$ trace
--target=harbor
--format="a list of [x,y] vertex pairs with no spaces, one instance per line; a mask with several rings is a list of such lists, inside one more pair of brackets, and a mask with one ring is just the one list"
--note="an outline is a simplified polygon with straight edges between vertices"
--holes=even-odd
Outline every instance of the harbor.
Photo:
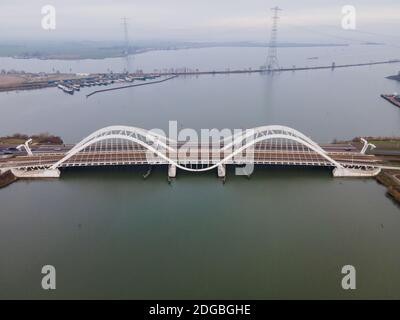
[[[157,74],[148,74],[139,76],[135,76],[127,74],[102,74],[76,79],[70,79],[64,80],[57,84],[57,87],[64,92],[71,95],[78,91],[84,87],[92,87],[107,86],[115,84],[126,83],[130,83],[139,81],[141,82],[155,79],[161,76]],[[87,97],[96,93],[101,92],[135,86],[143,85],[143,83],[139,84],[134,83],[136,85],[131,85],[109,89],[97,90],[87,95]],[[171,78],[161,80],[163,81],[171,79]],[[149,82],[144,84],[150,84]]]
[[125,73],[107,73],[89,74],[75,73],[77,74],[39,73],[11,72],[9,73],[0,74],[0,92],[40,89],[54,87],[59,89],[68,94],[73,94],[84,87],[107,86],[119,83],[131,83],[135,81],[143,81],[152,80],[160,77],[160,75],[152,73],[146,74],[139,72],[131,74]]
[[400,63],[400,59],[390,59],[392,60],[373,61],[364,63],[338,64],[334,62],[326,65],[312,66],[298,66],[294,65],[290,67],[268,68],[264,66],[256,68],[228,69],[203,70],[197,69],[185,68],[157,70],[157,72],[145,72],[141,69],[131,73],[127,72],[116,73],[112,72],[104,73],[71,73],[67,74],[53,73],[30,73],[12,71],[0,74],[0,92],[5,91],[13,91],[39,89],[43,88],[56,87],[66,93],[71,95],[78,91],[83,87],[102,86],[108,86],[117,83],[130,83],[136,81],[142,81],[153,80],[160,77],[191,76],[210,75],[245,74],[257,73],[262,74],[303,71],[324,70],[333,70],[345,68],[362,67]]

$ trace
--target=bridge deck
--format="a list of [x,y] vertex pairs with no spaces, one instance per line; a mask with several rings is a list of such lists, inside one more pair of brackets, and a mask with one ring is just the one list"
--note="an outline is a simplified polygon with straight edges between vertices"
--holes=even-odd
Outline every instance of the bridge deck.
[[[300,165],[321,166],[327,166],[331,167],[332,163],[316,152],[312,151],[296,150],[295,145],[286,145],[282,146],[261,144],[257,144],[252,152],[244,151],[224,162],[226,164],[243,164],[247,163],[262,164]],[[161,164],[169,164],[168,160],[150,152],[142,146],[136,146],[136,150],[121,150],[121,146],[111,145],[93,151],[85,150],[75,155],[60,165],[60,167],[89,166],[116,165]],[[0,168],[31,168],[50,167],[65,156],[68,150],[63,151],[47,150],[44,152],[36,152],[33,156],[23,155],[19,155],[6,159],[0,159]],[[219,162],[230,153],[228,152],[212,151],[199,145],[199,147],[192,147],[184,152],[179,152],[176,154],[170,154],[167,150],[165,153],[166,158],[174,159],[179,164],[185,166],[208,166],[213,165]],[[330,145],[325,147],[326,154],[333,159],[345,166],[357,166],[372,167],[377,165],[381,160],[377,157],[358,153],[350,148],[341,146]]]

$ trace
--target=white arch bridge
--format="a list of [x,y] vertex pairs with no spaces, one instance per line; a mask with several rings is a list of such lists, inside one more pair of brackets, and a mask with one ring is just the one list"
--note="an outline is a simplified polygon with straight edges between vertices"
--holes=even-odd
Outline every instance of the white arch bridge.
[[380,170],[379,159],[373,156],[365,154],[365,147],[361,153],[350,149],[333,145],[323,148],[299,131],[288,127],[277,125],[270,125],[236,132],[232,135],[228,132],[211,130],[212,135],[206,139],[198,139],[194,134],[178,139],[171,139],[155,131],[127,126],[111,126],[96,131],[65,152],[56,151],[42,152],[31,152],[27,143],[23,147],[27,150],[27,155],[20,155],[0,162],[0,170],[4,171],[10,169],[18,177],[60,177],[60,168],[71,167],[129,165],[169,165],[169,177],[174,177],[177,169],[195,172],[199,172],[218,169],[218,176],[225,176],[225,165],[245,166],[244,172],[255,164],[299,166],[320,166],[333,168],[333,175],[338,177],[349,176],[373,176],[378,174]]

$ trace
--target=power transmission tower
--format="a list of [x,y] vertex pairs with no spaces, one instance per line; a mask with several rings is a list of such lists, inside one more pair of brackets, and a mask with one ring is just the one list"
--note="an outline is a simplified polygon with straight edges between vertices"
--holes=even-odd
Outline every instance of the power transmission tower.
[[124,54],[126,58],[126,67],[124,71],[124,72],[129,73],[131,69],[131,63],[129,54],[130,52],[129,38],[128,31],[128,21],[129,19],[125,17],[123,17],[122,20],[123,21],[122,24],[124,28],[125,47]]
[[279,64],[277,54],[277,40],[278,26],[279,14],[278,16],[279,11],[283,10],[277,6],[273,8],[270,9],[273,11],[273,15],[272,20],[273,21],[272,26],[270,41],[268,50],[268,54],[267,58],[266,65],[265,64],[266,69],[270,71],[275,69],[279,69]]
[[129,44],[128,27],[128,21],[129,19],[125,17],[123,17],[122,20],[123,21],[122,24],[124,28],[125,47],[125,55],[128,55],[129,53]]

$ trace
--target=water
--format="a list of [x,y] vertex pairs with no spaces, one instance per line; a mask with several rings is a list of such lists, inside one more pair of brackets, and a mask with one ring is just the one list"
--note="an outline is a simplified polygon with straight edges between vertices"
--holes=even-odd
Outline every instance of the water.
[[[166,181],[166,168],[157,168],[146,181],[141,176],[147,168],[66,170],[57,181],[20,181],[0,191],[0,298],[341,298],[400,298],[399,256],[398,252],[400,213],[397,205],[385,195],[386,190],[372,179],[333,179],[328,169],[258,168],[250,180],[236,176],[229,170],[226,185],[217,180],[215,172],[196,175],[179,171],[177,180],[170,185]],[[167,129],[169,120],[177,120],[181,127],[204,128],[246,128],[267,124],[285,124],[300,130],[319,142],[329,142],[335,138],[351,138],[358,135],[400,135],[400,110],[378,97],[383,92],[400,91],[400,84],[383,78],[396,72],[396,64],[362,68],[282,73],[274,76],[256,75],[209,76],[178,78],[162,84],[85,97],[92,89],[86,88],[71,97],[55,89],[0,94],[0,134],[49,132],[60,135],[68,142],[75,143],[93,131],[107,125],[120,124]],[[239,60],[239,67],[247,63],[241,48],[233,52],[228,48],[194,50],[196,63],[212,68],[219,61]],[[144,54],[137,57],[149,65],[168,65],[173,53],[178,54],[174,65],[179,67],[188,50]],[[41,266],[51,264],[57,268],[57,290],[51,293],[40,290]],[[357,268],[357,290],[349,292],[340,289],[341,267],[348,263]],[[292,56],[315,56],[313,48],[295,48]],[[354,51],[349,49],[341,57],[350,60]],[[395,53],[383,50],[378,58],[385,58]],[[100,60],[95,63],[106,69],[109,60]],[[253,61],[262,61],[261,51],[256,51]],[[83,65],[86,61],[74,62]]]
[[[5,57],[0,57],[0,68],[7,70],[23,70],[27,72],[53,72],[58,71],[67,73],[72,72],[94,73],[99,72],[121,72],[129,68],[130,72],[140,69],[151,73],[154,69],[162,70],[173,68],[185,68],[198,69],[202,71],[211,70],[239,69],[250,68],[256,69],[265,63],[267,48],[257,47],[238,47],[234,48],[224,47],[215,47],[212,48],[152,51],[132,56],[128,59],[124,57],[118,58],[73,60],[16,59]],[[282,67],[331,65],[334,60],[338,64],[357,63],[388,60],[400,58],[400,47],[380,45],[351,45],[351,46],[296,48],[279,48],[279,60]],[[318,57],[318,60],[309,60],[313,57]]]
[[161,84],[98,94],[86,99],[86,94],[96,89],[86,88],[72,96],[66,95],[60,90],[52,88],[38,91],[27,91],[15,93],[0,93],[0,100],[3,120],[0,127],[0,134],[11,134],[16,132],[35,133],[46,131],[60,135],[68,142],[75,143],[95,130],[105,126],[119,124],[131,125],[146,128],[168,128],[168,121],[175,120],[182,126],[198,129],[205,128],[249,128],[261,125],[274,124],[288,125],[303,132],[319,142],[330,142],[334,139],[351,139],[356,136],[391,136],[398,135],[400,131],[400,110],[380,97],[381,93],[400,92],[400,83],[384,78],[395,72],[395,65],[383,65],[379,66],[342,69],[299,72],[287,72],[272,76],[256,74],[188,77],[177,78]]

